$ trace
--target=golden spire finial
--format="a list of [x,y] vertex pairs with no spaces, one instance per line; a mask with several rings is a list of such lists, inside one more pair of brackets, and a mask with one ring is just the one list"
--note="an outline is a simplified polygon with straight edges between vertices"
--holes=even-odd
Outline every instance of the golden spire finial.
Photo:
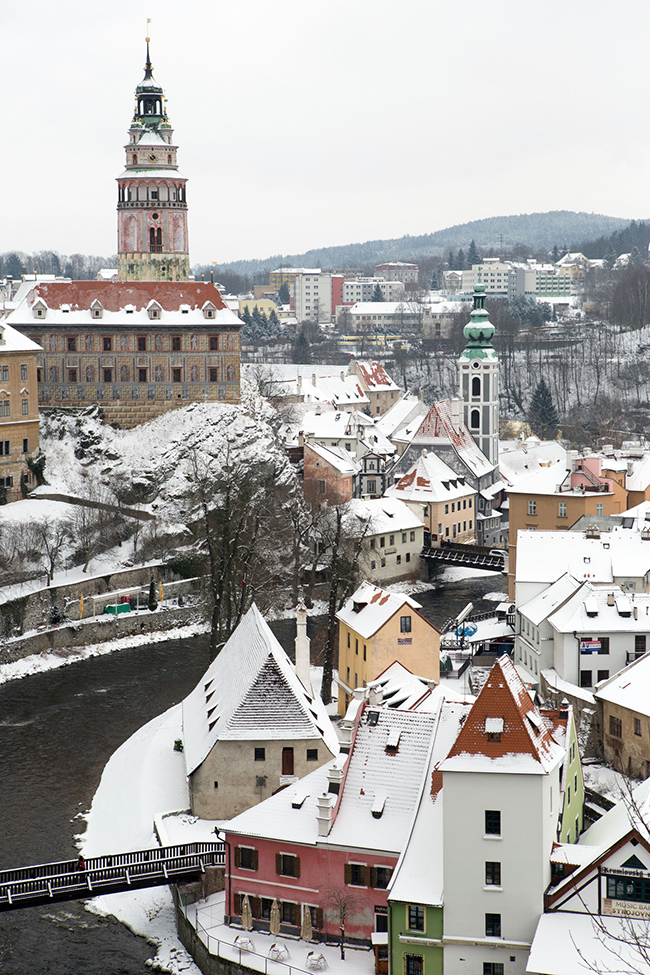
[[151,18],[147,18],[147,31],[146,42],[149,43],[151,39],[149,35],[150,35],[149,26],[151,22]]

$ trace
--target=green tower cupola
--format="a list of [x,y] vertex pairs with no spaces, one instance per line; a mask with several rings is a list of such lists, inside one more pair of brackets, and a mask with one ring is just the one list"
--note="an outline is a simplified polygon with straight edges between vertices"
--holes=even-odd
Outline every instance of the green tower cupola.
[[489,319],[489,315],[485,307],[486,294],[485,287],[480,283],[480,279],[475,287],[473,298],[473,306],[470,316],[470,320],[464,328],[463,333],[468,342],[463,355],[469,359],[475,358],[480,359],[493,358],[495,353],[492,343],[496,329]]

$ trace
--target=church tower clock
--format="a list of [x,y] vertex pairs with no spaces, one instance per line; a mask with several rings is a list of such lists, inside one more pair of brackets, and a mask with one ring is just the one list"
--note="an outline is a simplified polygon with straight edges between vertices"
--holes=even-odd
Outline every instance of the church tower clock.
[[135,111],[129,131],[129,142],[126,146],[126,168],[118,179],[118,279],[122,281],[187,281],[189,277],[189,262],[187,220],[186,179],[179,173],[177,165],[177,147],[173,141],[173,131],[168,120],[163,90],[154,79],[147,38],[145,74],[135,93]]
[[495,329],[485,308],[486,293],[479,274],[479,282],[475,287],[472,310],[469,323],[463,328],[467,344],[459,360],[460,397],[463,403],[464,421],[478,446],[492,464],[498,465],[499,406],[499,364],[496,352],[492,345]]

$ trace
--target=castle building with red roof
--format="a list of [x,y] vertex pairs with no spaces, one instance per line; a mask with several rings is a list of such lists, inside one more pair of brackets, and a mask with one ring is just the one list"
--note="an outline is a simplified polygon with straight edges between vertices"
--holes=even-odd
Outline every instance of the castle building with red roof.
[[136,87],[136,105],[126,150],[126,168],[118,179],[118,280],[72,281],[66,280],[23,282],[7,322],[42,348],[37,365],[39,407],[85,408],[97,403],[107,421],[125,427],[135,426],[176,407],[206,401],[237,403],[240,397],[240,318],[227,307],[214,284],[189,280],[186,181],[178,172],[176,152],[162,91],[153,78],[148,41],[144,80]]

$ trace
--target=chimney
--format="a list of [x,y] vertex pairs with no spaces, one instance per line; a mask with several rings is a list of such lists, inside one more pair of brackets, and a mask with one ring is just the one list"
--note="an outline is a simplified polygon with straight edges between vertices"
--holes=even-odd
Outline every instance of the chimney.
[[313,374],[312,375],[312,384],[315,388],[317,384],[317,378],[315,373]]
[[335,795],[339,794],[343,778],[343,769],[336,766],[331,766],[328,771],[328,794]]
[[327,793],[318,797],[317,804],[318,836],[328,836],[332,825],[332,815],[334,806],[337,798],[332,794]]
[[341,371],[340,374],[340,378],[342,382],[344,382],[346,377],[345,376],[345,372]]
[[304,603],[301,599],[296,607],[297,633],[295,640],[295,665],[296,673],[303,686],[309,695],[313,696],[313,691],[310,679],[310,640],[307,634],[307,611]]
[[462,402],[459,398],[455,398],[450,401],[451,410],[450,408],[450,413],[452,425],[455,431],[458,430],[461,422],[462,412]]
[[302,375],[298,374],[297,379],[297,393],[300,394],[302,393]]
[[383,687],[379,684],[373,684],[369,686],[368,695],[368,704],[374,706],[378,706],[382,704],[383,700]]

